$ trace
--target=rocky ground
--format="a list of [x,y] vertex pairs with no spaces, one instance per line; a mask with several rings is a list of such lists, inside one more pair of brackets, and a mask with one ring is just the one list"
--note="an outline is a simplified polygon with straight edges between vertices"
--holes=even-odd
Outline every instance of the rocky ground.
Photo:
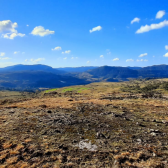
[[0,110],[0,167],[5,168],[37,168],[58,168],[93,167],[97,168],[101,167],[124,168],[146,168],[150,167],[155,168],[164,168],[168,167],[168,100],[165,98],[143,98],[139,95],[124,93],[117,91],[113,84],[109,83],[105,84],[97,84],[88,86],[90,91],[84,91],[80,92],[72,91],[61,92],[57,91],[49,92],[33,98],[25,99],[20,99],[8,102],[1,101]]

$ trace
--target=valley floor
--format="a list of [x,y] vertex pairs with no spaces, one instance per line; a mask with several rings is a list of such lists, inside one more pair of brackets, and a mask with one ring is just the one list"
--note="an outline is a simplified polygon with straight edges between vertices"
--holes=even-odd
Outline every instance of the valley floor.
[[64,88],[54,89],[50,91],[45,91],[36,95],[26,96],[15,99],[11,96],[9,100],[5,99],[0,101],[0,167],[9,168],[37,168],[35,167],[43,168],[96,167],[128,168],[126,167],[145,168],[151,167],[154,168],[164,168],[168,167],[168,100],[165,92],[163,97],[153,98],[145,98],[140,94],[120,91],[122,86],[128,83],[94,83],[84,86],[76,86]]

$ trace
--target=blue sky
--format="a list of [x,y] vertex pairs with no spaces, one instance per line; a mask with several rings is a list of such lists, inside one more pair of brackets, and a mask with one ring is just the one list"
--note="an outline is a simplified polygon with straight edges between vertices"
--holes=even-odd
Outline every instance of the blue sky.
[[1,0],[0,3],[1,8],[0,13],[0,67],[18,64],[45,64],[54,67],[66,67],[89,66],[101,66],[105,65],[114,66],[146,66],[160,64],[168,64],[168,4],[167,0],[96,0],[87,0],[83,1],[75,0],[30,0],[26,1],[20,0]]

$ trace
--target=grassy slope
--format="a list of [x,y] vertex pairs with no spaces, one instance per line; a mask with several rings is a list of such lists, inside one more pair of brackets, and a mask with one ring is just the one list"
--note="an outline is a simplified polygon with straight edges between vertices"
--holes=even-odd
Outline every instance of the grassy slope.
[[[0,166],[13,167],[85,167],[157,167],[167,167],[168,151],[167,138],[168,140],[168,111],[167,113],[168,102],[166,99],[156,98],[141,98],[139,94],[125,92],[121,91],[121,87],[128,85],[134,85],[135,81],[130,82],[114,83],[94,83],[83,86],[77,86],[61,88],[54,90],[45,91],[31,99],[18,102],[10,103],[1,105],[0,122],[1,130],[0,147]],[[97,151],[90,151],[86,149],[79,149],[78,145],[82,141],[88,139],[92,145],[97,145]],[[141,87],[146,86],[144,82],[137,81]],[[166,91],[162,89],[162,92],[166,95]]]

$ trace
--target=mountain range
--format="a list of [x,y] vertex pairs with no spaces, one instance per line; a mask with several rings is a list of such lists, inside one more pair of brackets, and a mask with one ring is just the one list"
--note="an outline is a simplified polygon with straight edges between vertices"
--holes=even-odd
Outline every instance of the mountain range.
[[139,78],[168,78],[168,65],[157,65],[145,67],[125,67],[107,66],[95,67],[91,66],[85,67],[80,67],[72,68],[74,67],[57,68],[53,68],[49,66],[40,64],[34,65],[26,65],[18,64],[20,65],[9,66],[4,68],[0,68],[0,89],[6,89],[29,90],[35,90],[41,88],[52,88],[68,86],[73,85],[83,85],[92,82],[109,81],[113,82],[130,80],[128,79],[133,78],[131,79]]

